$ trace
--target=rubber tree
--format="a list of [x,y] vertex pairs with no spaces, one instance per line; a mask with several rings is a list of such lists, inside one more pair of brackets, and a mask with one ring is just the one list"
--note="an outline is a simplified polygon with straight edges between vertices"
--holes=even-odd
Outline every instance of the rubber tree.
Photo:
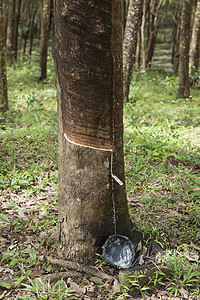
[[142,15],[143,0],[130,0],[129,5],[128,14],[126,24],[123,46],[123,78],[124,98],[124,102],[128,102],[129,98],[129,92],[132,74],[133,66],[135,61],[135,57],[137,44],[137,39],[138,27],[140,24],[141,19]]
[[189,96],[189,52],[190,32],[190,27],[191,7],[191,0],[183,0],[182,3],[181,22],[180,31],[180,35],[179,56],[179,97],[181,98],[185,98]]
[[59,135],[59,171],[58,204],[58,235],[64,250],[64,254],[67,259],[76,260],[82,262],[94,262],[96,253],[100,252],[102,246],[107,238],[115,232],[113,224],[113,195],[115,205],[116,233],[128,236],[132,241],[136,238],[135,233],[131,231],[132,225],[129,218],[125,185],[120,185],[111,178],[113,173],[124,183],[125,183],[123,149],[123,114],[122,45],[122,34],[121,1],[100,0],[55,0],[55,7],[54,51],[57,79]]
[[154,52],[158,28],[161,22],[163,16],[164,0],[153,0],[151,4],[150,5],[149,9],[148,36],[146,50],[146,65],[150,67]]
[[173,26],[172,35],[172,57],[171,62],[173,67],[173,71],[175,74],[178,70],[179,62],[179,53],[180,37],[180,33],[181,7],[181,2],[180,0],[175,2],[172,2],[172,17],[174,22]]
[[200,39],[200,0],[197,1],[197,2],[195,14],[194,19],[192,34],[190,45],[189,58],[189,63],[190,67],[189,72],[190,70],[190,75],[193,75],[198,70],[199,64],[199,57]]
[[39,80],[43,80],[42,81],[47,77],[47,59],[48,47],[48,43],[50,28],[50,22],[51,10],[52,0],[40,0],[40,4],[41,24],[41,32],[40,49],[40,53],[39,72]]
[[16,0],[16,6],[15,15],[15,19],[14,36],[14,46],[13,44],[14,52],[14,56],[15,60],[17,59],[18,45],[18,30],[20,21],[21,9],[21,0]]
[[8,5],[8,12],[7,31],[6,40],[6,44],[7,60],[11,62],[12,63],[14,59],[15,55],[15,21],[16,14],[15,16],[16,4],[16,0],[9,0]]
[[30,20],[29,41],[29,45],[28,54],[31,55],[32,53],[33,40],[34,36],[35,22],[35,18],[38,11],[38,3],[37,1],[35,2],[36,1],[32,2],[32,4],[31,8],[32,12]]
[[0,0],[0,112],[5,112],[8,108],[7,86],[6,67],[5,39],[5,28],[4,17],[3,4],[3,0]]
[[148,8],[149,4],[149,0],[148,1],[144,0],[143,1],[143,11],[142,15],[141,30],[141,42],[142,58],[142,67],[145,71],[146,67],[146,52],[145,35],[145,31],[146,19],[146,15]]
[[28,1],[24,3],[25,18],[24,20],[25,22],[22,30],[23,46],[23,56],[25,56],[26,52],[27,43],[30,31],[30,23],[32,12],[31,6],[32,2],[31,0],[26,0]]

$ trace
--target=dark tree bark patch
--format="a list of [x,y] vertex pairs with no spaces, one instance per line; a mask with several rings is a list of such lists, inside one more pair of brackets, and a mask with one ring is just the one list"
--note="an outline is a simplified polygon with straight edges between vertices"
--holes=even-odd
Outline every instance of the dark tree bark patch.
[[[112,100],[112,93],[113,61],[109,42],[112,32],[112,25],[110,16],[113,2],[93,0],[94,1],[67,1],[63,2],[63,6],[56,6],[56,16],[62,16],[60,23],[55,22],[56,30],[60,34],[55,37],[56,62],[58,78],[61,89],[61,103],[63,114],[63,122],[64,132],[68,139],[76,143],[97,148],[108,149],[112,149],[112,117],[111,119],[113,105]],[[76,13],[79,8],[79,14]]]

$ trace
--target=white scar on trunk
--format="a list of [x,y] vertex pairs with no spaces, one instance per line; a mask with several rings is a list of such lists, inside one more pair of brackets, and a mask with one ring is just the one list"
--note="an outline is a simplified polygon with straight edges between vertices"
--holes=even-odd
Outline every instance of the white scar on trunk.
[[67,137],[66,133],[64,133],[64,138],[69,142],[75,145],[77,145],[83,147],[94,149],[96,150],[107,151],[112,153],[111,158],[111,177],[121,186],[125,184],[117,177],[117,176],[113,174],[112,170],[113,164],[113,149],[111,148],[112,149],[99,148],[90,146],[77,143],[71,140]]
[[75,145],[76,145],[84,147],[93,149],[98,150],[107,151],[112,152],[113,151],[112,148],[108,149],[103,148],[99,148],[91,146],[80,144],[75,142],[71,140],[67,137],[66,133],[64,133],[64,136],[67,141]]

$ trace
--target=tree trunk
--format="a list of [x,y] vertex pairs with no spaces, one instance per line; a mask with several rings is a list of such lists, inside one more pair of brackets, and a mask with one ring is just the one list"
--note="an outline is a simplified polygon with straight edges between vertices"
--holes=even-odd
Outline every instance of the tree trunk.
[[6,48],[7,56],[7,60],[11,62],[12,63],[14,59],[15,55],[15,47],[14,49],[15,43],[15,36],[14,38],[15,30],[15,16],[16,0],[9,0],[8,9],[8,15],[7,32]]
[[181,98],[185,98],[189,96],[189,44],[190,36],[189,38],[190,30],[190,26],[191,6],[191,0],[183,0],[182,5],[181,19],[180,34],[179,58],[179,97]]
[[40,50],[40,54],[39,73],[39,80],[43,81],[47,76],[47,61],[48,47],[48,43],[50,28],[50,24],[51,6],[52,0],[40,0],[40,4],[41,22],[41,31]]
[[200,0],[198,0],[195,13],[194,22],[193,26],[192,35],[191,39],[189,56],[190,74],[191,75],[196,74],[194,73],[198,71],[199,63],[199,56],[200,38]]
[[122,17],[123,31],[123,36],[124,34],[126,23],[126,1],[125,0],[121,0],[122,4]]
[[32,48],[33,40],[35,25],[35,17],[38,9],[37,8],[37,7],[32,6],[32,10],[33,12],[31,16],[30,22],[30,26],[29,41],[29,47],[28,52],[30,56],[32,53]]
[[193,25],[194,27],[195,14],[198,0],[191,0],[191,10],[190,25],[190,38],[192,37]]
[[[124,183],[123,138],[123,121],[122,57],[122,38],[121,1],[99,0],[70,1],[62,0],[55,0],[55,25],[54,50],[57,78],[59,127],[59,198],[58,202],[59,220],[59,236],[67,259],[77,260],[81,262],[94,262],[96,253],[100,252],[102,246],[107,238],[115,232],[113,222],[112,184],[111,173],[116,174]],[[114,198],[116,210],[116,228],[118,234],[122,234],[134,239],[134,234],[131,230],[131,223],[129,219],[125,185],[121,186],[114,181]]]
[[125,33],[123,47],[123,80],[124,98],[124,102],[128,102],[130,85],[131,81],[133,66],[135,61],[135,57],[137,42],[137,34],[142,14],[143,0],[131,0],[129,6],[128,15],[127,17]]
[[23,52],[23,56],[25,56],[26,52],[27,41],[29,36],[30,31],[30,27],[31,13],[32,13],[31,8],[31,0],[28,0],[26,6],[26,24],[23,29],[23,37],[24,41]]
[[180,26],[181,20],[180,22],[181,14],[181,2],[179,1],[174,8],[175,12],[176,12],[174,16],[173,15],[174,24],[172,34],[172,57],[171,62],[173,66],[173,71],[175,74],[178,70],[179,62],[179,51],[180,33]]
[[141,40],[142,56],[142,67],[144,71],[146,68],[146,52],[145,35],[145,29],[146,13],[146,0],[143,0],[143,12],[142,16],[141,31]]
[[136,55],[136,69],[139,69],[140,67],[140,57],[141,53],[140,50],[141,38],[141,34],[140,27],[139,25],[137,36],[137,40]]
[[0,110],[1,112],[5,112],[8,108],[7,86],[6,67],[5,48],[5,26],[4,19],[3,4],[3,0],[0,0]]
[[37,41],[37,47],[36,45],[37,49],[37,52],[40,52],[40,39],[41,25],[41,19],[38,15],[37,18],[37,23],[36,21],[37,27],[36,37]]
[[152,4],[151,5],[149,12],[149,26],[148,41],[146,51],[146,64],[150,67],[153,56],[156,40],[158,29],[158,27],[162,18],[163,0],[160,0],[159,2],[156,0],[154,0]]
[[15,60],[17,59],[18,45],[18,29],[20,20],[21,4],[21,0],[16,0],[16,5],[15,20],[15,26],[14,30],[15,28],[14,37],[14,56]]

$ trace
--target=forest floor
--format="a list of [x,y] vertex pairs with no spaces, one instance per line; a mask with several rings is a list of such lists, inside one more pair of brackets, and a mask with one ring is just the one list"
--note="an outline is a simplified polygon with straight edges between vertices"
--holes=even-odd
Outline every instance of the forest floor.
[[154,54],[152,64],[152,68],[155,69],[161,69],[167,71],[165,72],[169,72],[170,69],[172,69],[171,59],[171,55],[172,49],[171,50],[171,45],[169,42],[167,43],[156,44],[155,51],[154,49]]
[[[48,71],[48,78],[44,84],[35,82],[38,69],[38,57],[33,55],[32,59],[8,68],[9,109],[5,116],[5,121],[0,124],[0,226],[1,230],[0,241],[0,299],[107,299],[200,299],[200,119],[200,90],[191,88],[191,97],[184,99],[177,99],[178,83],[177,76],[164,71],[156,70],[134,72],[130,96],[130,102],[125,105],[124,112],[125,133],[124,138],[127,191],[131,217],[133,221],[134,229],[141,231],[147,242],[155,241],[165,250],[165,254],[156,260],[150,259],[154,271],[147,274],[134,273],[127,275],[122,271],[109,267],[98,254],[95,266],[99,273],[95,275],[77,265],[73,270],[51,261],[51,257],[61,258],[61,245],[53,240],[57,222],[57,123],[55,74],[52,62],[49,58]],[[148,249],[145,243],[140,243],[137,250],[140,258],[139,265],[144,266],[148,263],[147,254]],[[103,278],[101,272],[108,275]]]

